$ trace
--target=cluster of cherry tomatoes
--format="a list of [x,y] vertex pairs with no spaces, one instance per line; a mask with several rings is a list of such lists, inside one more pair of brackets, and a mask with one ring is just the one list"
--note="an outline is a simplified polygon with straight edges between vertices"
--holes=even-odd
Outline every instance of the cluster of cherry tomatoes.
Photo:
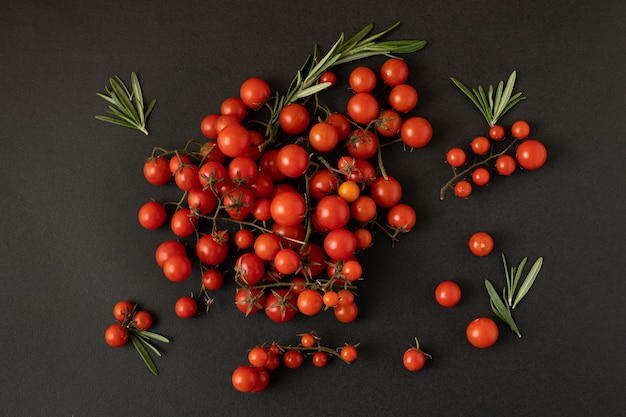
[[[484,187],[491,181],[491,175],[494,171],[503,176],[511,176],[519,167],[526,170],[536,170],[543,166],[547,158],[547,150],[543,143],[535,139],[528,139],[530,132],[530,125],[525,120],[518,120],[511,125],[510,133],[512,138],[511,142],[503,145],[506,138],[505,129],[500,125],[495,125],[490,128],[487,136],[476,136],[470,143],[471,154],[476,158],[468,165],[468,154],[463,148],[455,147],[448,150],[446,154],[446,161],[452,167],[454,176],[441,190],[440,196],[442,200],[447,188],[452,188],[455,195],[461,198],[467,198],[472,194],[473,186]],[[506,147],[498,152],[494,149],[497,145]],[[511,152],[515,146],[515,153]]]
[[294,346],[273,343],[268,346],[256,346],[249,350],[247,356],[248,364],[237,367],[232,374],[231,381],[234,388],[241,392],[262,392],[268,387],[270,380],[270,373],[282,366],[291,369],[299,369],[304,363],[306,358],[310,358],[311,363],[317,368],[326,366],[329,356],[338,357],[346,363],[354,362],[358,357],[357,349],[358,345],[345,345],[336,349],[332,349],[321,344],[319,336],[313,331],[300,335],[300,343]]
[[148,311],[142,310],[136,310],[136,306],[127,301],[120,301],[114,305],[113,314],[118,323],[109,325],[105,332],[105,339],[108,345],[112,347],[120,347],[126,344],[129,340],[129,329],[136,329],[141,331],[145,331],[151,328],[153,321],[152,316]]
[[[204,293],[206,302],[213,300],[205,294],[223,287],[225,270],[234,271],[236,307],[247,316],[262,311],[274,322],[286,322],[299,313],[310,317],[330,308],[339,322],[351,322],[359,315],[354,292],[363,272],[356,254],[372,246],[372,227],[381,228],[394,242],[400,233],[410,232],[417,220],[415,209],[401,201],[403,192],[400,182],[387,172],[382,162],[381,148],[396,143],[412,149],[425,147],[432,139],[432,127],[425,118],[407,115],[418,105],[417,89],[406,83],[409,68],[403,60],[392,58],[383,63],[377,75],[370,67],[358,66],[351,72],[348,80],[352,93],[345,111],[333,112],[321,105],[295,101],[278,108],[270,102],[277,99],[264,79],[250,78],[241,84],[238,97],[227,97],[221,104],[219,112],[209,114],[200,121],[203,141],[191,141],[182,149],[168,150],[156,147],[142,171],[148,183],[161,186],[173,181],[182,195],[178,201],[163,203],[150,200],[138,212],[139,223],[146,229],[158,229],[167,223],[175,237],[160,244],[154,255],[166,278],[174,282],[186,281],[194,271],[193,260],[199,261],[202,285],[197,297]],[[178,300],[176,311],[180,317],[189,318],[197,313],[196,299],[187,296]],[[336,75],[329,70],[320,76],[320,82],[337,83]],[[270,111],[269,122],[261,122],[264,112]]]

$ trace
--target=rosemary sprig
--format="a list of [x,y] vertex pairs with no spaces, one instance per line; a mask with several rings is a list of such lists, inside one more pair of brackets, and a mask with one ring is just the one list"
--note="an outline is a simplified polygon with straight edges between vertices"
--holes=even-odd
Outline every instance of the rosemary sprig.
[[526,98],[519,92],[513,94],[513,90],[516,79],[516,71],[513,71],[510,75],[505,86],[503,81],[499,82],[495,90],[495,97],[494,95],[494,87],[490,84],[486,92],[481,84],[476,88],[469,88],[456,78],[451,77],[452,82],[469,98],[480,111],[490,126],[494,126],[502,116],[518,103]]
[[321,53],[319,47],[315,46],[313,54],[309,55],[291,83],[286,93],[282,96],[276,95],[268,127],[269,138],[274,138],[278,131],[278,121],[280,110],[289,104],[304,99],[328,88],[330,83],[318,83],[320,76],[326,71],[338,65],[374,56],[397,57],[401,54],[406,54],[418,51],[425,47],[427,41],[421,40],[378,41],[378,39],[388,34],[397,28],[401,22],[397,22],[384,31],[368,36],[374,27],[371,22],[346,41],[345,36],[342,32],[339,38],[326,54],[320,57]]
[[506,284],[502,291],[502,298],[498,293],[491,282],[485,279],[485,285],[490,298],[490,305],[495,315],[509,325],[509,326],[521,339],[521,334],[512,316],[512,311],[529,291],[541,269],[543,262],[543,258],[539,257],[534,263],[518,290],[518,286],[522,273],[527,261],[527,257],[523,258],[519,265],[511,267],[510,272],[509,271],[505,255],[502,254],[503,265],[504,267]]
[[164,343],[169,343],[169,339],[157,333],[144,330],[139,330],[133,327],[128,327],[128,333],[133,345],[146,365],[154,375],[158,375],[158,369],[146,347],[153,351],[157,356],[161,356],[161,354],[157,347],[151,342],[154,340]]
[[144,107],[144,98],[138,78],[135,72],[131,72],[131,91],[117,75],[113,78],[109,78],[110,87],[104,87],[107,94],[99,93],[95,93],[110,104],[107,112],[113,116],[97,115],[96,119],[125,127],[137,129],[147,135],[149,134],[146,128],[146,122],[156,103],[156,99],[151,100],[146,110]]

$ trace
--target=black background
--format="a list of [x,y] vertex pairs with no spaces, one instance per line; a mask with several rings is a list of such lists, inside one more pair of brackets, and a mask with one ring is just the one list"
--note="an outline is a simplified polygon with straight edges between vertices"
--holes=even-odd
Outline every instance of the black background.
[[[624,311],[624,130],[624,5],[618,1],[363,1],[359,2],[47,1],[5,1],[0,16],[0,112],[1,272],[0,401],[5,416],[301,415],[373,415],[562,416],[615,415],[625,408]],[[167,231],[148,232],[137,225],[136,210],[149,199],[178,199],[174,186],[157,189],[144,181],[141,168],[153,147],[180,148],[189,139],[200,138],[199,123],[204,115],[218,110],[222,99],[237,94],[240,82],[251,76],[265,77],[276,91],[284,91],[316,43],[326,51],[343,31],[349,36],[371,21],[380,31],[398,20],[404,22],[388,39],[426,39],[426,49],[406,57],[420,101],[414,113],[430,119],[436,133],[429,147],[409,153],[399,148],[385,151],[387,169],[404,184],[404,201],[417,208],[418,226],[393,247],[380,235],[362,259],[365,279],[359,290],[360,315],[356,322],[343,326],[328,314],[277,325],[260,316],[245,317],[232,308],[233,283],[225,284],[209,314],[185,321],[174,316],[173,305],[177,297],[197,289],[197,278],[178,285],[165,280],[153,259],[157,243],[171,236]],[[532,136],[545,142],[550,158],[542,169],[497,179],[467,200],[438,198],[439,189],[452,175],[443,158],[448,147],[464,146],[488,127],[478,112],[448,79],[452,75],[473,86],[495,84],[514,70],[518,71],[517,89],[529,97],[501,121],[505,126],[522,117],[531,123]],[[328,346],[360,342],[359,359],[350,366],[333,360],[325,369],[278,370],[264,394],[236,393],[229,380],[232,370],[245,362],[247,348],[269,341],[297,343],[296,334],[316,328]],[[492,316],[482,280],[502,281],[500,251],[514,261],[542,256],[546,259],[537,283],[514,314],[524,336],[520,340],[501,322],[499,343],[487,350],[473,349],[464,338],[465,324],[478,315]],[[161,375],[152,376],[131,346],[113,350],[104,343],[103,332],[112,321],[111,308],[121,298],[136,302],[156,315],[155,329],[173,339],[157,362]],[[106,103],[95,96],[113,74],[128,80],[131,71],[138,71],[146,97],[159,100],[148,125],[151,135],[99,122],[93,117],[106,111]],[[464,300],[454,309],[439,308],[432,295],[435,285],[443,279],[456,279],[464,289]],[[416,335],[433,358],[419,374],[404,371],[400,357]],[[475,258],[466,248],[467,237],[479,229],[491,232],[497,248],[488,258]],[[326,97],[345,103],[348,66],[336,69],[344,86]],[[375,68],[382,58],[363,62]]]

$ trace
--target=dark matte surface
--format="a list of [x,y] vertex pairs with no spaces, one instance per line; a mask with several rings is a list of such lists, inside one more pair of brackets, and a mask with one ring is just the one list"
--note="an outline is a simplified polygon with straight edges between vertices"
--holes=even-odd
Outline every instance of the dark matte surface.
[[[359,2],[268,2],[38,1],[5,1],[0,19],[0,174],[1,178],[0,305],[0,403],[6,416],[326,415],[561,416],[617,415],[626,407],[624,344],[624,169],[624,8],[622,2],[513,1]],[[200,135],[199,121],[250,76],[262,76],[283,92],[315,43],[327,50],[343,30],[349,36],[370,21],[381,30],[399,19],[405,23],[390,37],[427,39],[427,48],[407,58],[421,99],[415,113],[431,119],[436,134],[429,147],[409,154],[393,149],[385,156],[389,168],[405,185],[405,201],[418,209],[419,225],[392,249],[381,237],[363,260],[366,280],[360,290],[361,315],[355,324],[340,325],[328,314],[312,319],[299,318],[280,327],[259,316],[245,318],[232,307],[232,283],[218,294],[211,314],[183,322],[171,310],[176,298],[197,288],[197,281],[176,285],[165,281],[153,260],[154,249],[169,233],[143,231],[136,222],[136,210],[148,199],[178,198],[173,188],[156,189],[144,182],[140,167],[154,146],[175,148]],[[505,125],[520,117],[531,121],[533,134],[549,148],[549,161],[543,169],[495,180],[468,200],[438,199],[438,190],[451,174],[443,159],[448,147],[463,145],[486,129],[480,115],[448,80],[453,75],[471,85],[495,83],[518,70],[517,88],[529,98],[502,121]],[[229,381],[232,370],[245,361],[246,349],[266,341],[295,342],[295,334],[315,328],[331,346],[360,341],[360,359],[348,366],[335,361],[324,369],[279,370],[265,394],[236,394]],[[490,350],[476,350],[465,342],[464,327],[476,315],[491,315],[482,279],[501,280],[499,251],[512,258],[545,256],[544,270],[515,315],[525,337],[520,340],[502,324],[500,341]],[[156,314],[156,329],[173,339],[157,363],[162,375],[153,378],[132,348],[110,349],[101,338],[116,300],[132,299]],[[146,96],[159,98],[148,136],[94,120],[106,107],[95,95],[115,73],[127,80],[131,71],[139,71]],[[431,291],[443,279],[457,279],[465,289],[463,302],[449,311],[435,305]],[[419,374],[403,370],[400,357],[416,335],[433,358]],[[480,229],[491,231],[497,242],[496,252],[488,258],[475,258],[466,250],[466,237]]]

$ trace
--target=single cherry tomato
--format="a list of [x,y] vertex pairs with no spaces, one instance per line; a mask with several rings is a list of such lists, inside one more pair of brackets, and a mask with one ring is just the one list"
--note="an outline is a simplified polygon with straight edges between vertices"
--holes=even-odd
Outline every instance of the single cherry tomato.
[[345,305],[340,305],[336,306],[333,310],[336,318],[339,322],[344,323],[349,323],[354,321],[358,316],[358,308],[357,304],[353,302],[353,303]]
[[184,319],[188,319],[193,317],[197,314],[198,306],[196,300],[190,296],[184,296],[179,298],[175,304],[175,312],[177,316]]
[[490,138],[495,141],[501,141],[504,139],[505,135],[505,131],[503,127],[499,125],[495,125],[490,128],[488,133]]
[[250,392],[254,390],[259,381],[258,372],[251,366],[245,365],[237,367],[232,374],[231,379],[232,384],[235,389],[240,392]]
[[144,204],[140,209],[138,213],[138,218],[140,225],[146,229],[150,230],[154,230],[160,228],[165,222],[167,218],[167,214],[165,208],[162,204],[155,201],[151,201]]
[[205,116],[201,121],[200,127],[201,133],[208,139],[213,140],[217,139],[216,122],[220,115],[216,113],[212,113]]
[[466,154],[464,150],[460,148],[457,147],[449,149],[446,155],[446,159],[449,165],[453,167],[461,167],[466,161]]
[[500,156],[496,159],[495,166],[497,171],[500,175],[507,176],[511,175],[515,170],[517,168],[517,164],[515,159],[513,156],[505,154]]
[[240,87],[240,97],[247,106],[253,110],[257,110],[270,98],[271,90],[268,83],[264,80],[256,77],[245,80]]
[[490,234],[483,232],[476,232],[470,237],[469,242],[469,247],[471,252],[476,256],[483,257],[489,255],[492,251],[494,247],[494,241]]
[[134,306],[130,302],[126,301],[121,301],[116,303],[113,309],[113,314],[116,320],[123,322],[132,317],[134,310]]
[[472,181],[478,186],[482,186],[487,185],[490,180],[490,171],[483,167],[477,167],[472,173]]
[[248,360],[251,365],[255,367],[259,367],[264,366],[269,358],[269,352],[265,347],[257,346],[253,348],[248,352]]
[[474,346],[478,348],[487,348],[495,344],[499,336],[499,332],[497,324],[492,319],[485,317],[479,317],[469,323],[466,330],[466,335],[469,342]]
[[304,347],[311,347],[315,345],[316,340],[315,336],[311,333],[306,333],[301,335],[300,344]]
[[376,123],[376,130],[379,135],[386,137],[394,137],[399,135],[400,131],[403,121],[400,115],[397,111],[390,109],[386,109],[382,111],[380,116]]
[[547,158],[547,151],[544,145],[540,141],[533,139],[527,139],[519,145],[516,151],[516,160],[521,167],[527,170],[535,170],[543,166]]
[[358,355],[358,353],[355,347],[350,345],[346,345],[341,348],[340,353],[341,358],[347,363],[349,363],[353,362],[357,359]]
[[392,87],[400,84],[405,83],[408,78],[409,74],[409,68],[405,61],[401,59],[397,58],[390,58],[382,64],[380,70],[380,74],[381,78],[385,84]]
[[530,127],[528,123],[526,121],[522,120],[517,120],[519,121],[514,122],[511,127],[511,133],[515,138],[520,139],[524,139],[528,137],[530,133]]
[[326,70],[328,71],[326,71],[320,75],[319,82],[322,83],[326,83],[326,82],[330,83],[330,87],[334,86],[337,82],[337,78],[336,74],[332,71]]
[[376,75],[373,70],[368,67],[360,66],[355,68],[350,72],[349,79],[349,83],[350,87],[355,93],[366,92],[368,93],[373,91],[376,86],[377,79]]
[[355,93],[347,102],[347,109],[348,114],[353,121],[359,124],[366,125],[378,117],[379,113],[379,105],[377,100],[371,93],[365,92]]
[[455,195],[461,198],[465,198],[469,197],[472,191],[472,187],[471,183],[466,180],[461,180],[456,183],[454,187],[454,191]]
[[112,324],[106,329],[104,337],[107,344],[112,347],[120,347],[124,345],[128,342],[129,338],[128,331],[125,326],[118,324]]
[[327,363],[328,358],[326,353],[321,351],[318,351],[313,354],[312,358],[312,362],[315,367],[324,367]]
[[415,88],[408,84],[399,84],[394,86],[389,93],[388,98],[390,106],[399,113],[406,113],[414,109],[418,102],[418,94]]
[[175,255],[169,257],[164,263],[163,268],[163,272],[167,279],[173,282],[180,282],[184,281],[189,278],[192,271],[192,266],[191,262],[187,256],[183,255]]
[[205,289],[211,291],[215,291],[219,289],[223,286],[224,280],[223,274],[219,269],[215,268],[207,268],[203,273],[201,277],[202,284]]
[[152,325],[153,319],[150,313],[142,310],[143,311],[138,311],[134,314],[133,319],[133,324],[137,329],[142,330],[148,330]]
[[328,152],[334,149],[337,145],[339,141],[339,133],[336,127],[326,122],[318,122],[309,130],[309,142],[312,148],[320,152]]
[[483,136],[477,136],[471,141],[470,145],[472,150],[474,154],[479,155],[486,155],[489,150],[491,146],[490,140]]
[[402,232],[408,232],[415,226],[416,220],[416,213],[414,209],[407,204],[400,203],[395,205],[390,208],[387,214],[387,221],[389,226],[395,230]]
[[287,368],[293,369],[297,369],[301,367],[303,363],[304,358],[301,352],[297,350],[293,349],[288,349],[283,355],[283,362]]
[[305,131],[310,123],[310,115],[306,107],[299,103],[290,103],[281,110],[279,114],[279,124],[282,130],[289,134],[296,135]]
[[433,132],[432,126],[429,121],[422,117],[414,116],[405,120],[401,127],[400,136],[406,145],[413,148],[423,148],[431,141]]
[[149,183],[155,185],[163,185],[167,183],[171,180],[172,174],[169,167],[170,160],[165,157],[152,157],[147,160],[144,164],[143,171],[144,176]]
[[458,284],[452,281],[443,281],[436,286],[435,293],[435,297],[437,302],[442,306],[448,308],[456,306],[459,302],[461,298],[461,290]]
[[312,316],[318,314],[322,309],[324,305],[323,299],[321,294],[317,291],[312,289],[306,289],[300,293],[297,298],[297,306],[299,311],[303,314],[307,316]]

